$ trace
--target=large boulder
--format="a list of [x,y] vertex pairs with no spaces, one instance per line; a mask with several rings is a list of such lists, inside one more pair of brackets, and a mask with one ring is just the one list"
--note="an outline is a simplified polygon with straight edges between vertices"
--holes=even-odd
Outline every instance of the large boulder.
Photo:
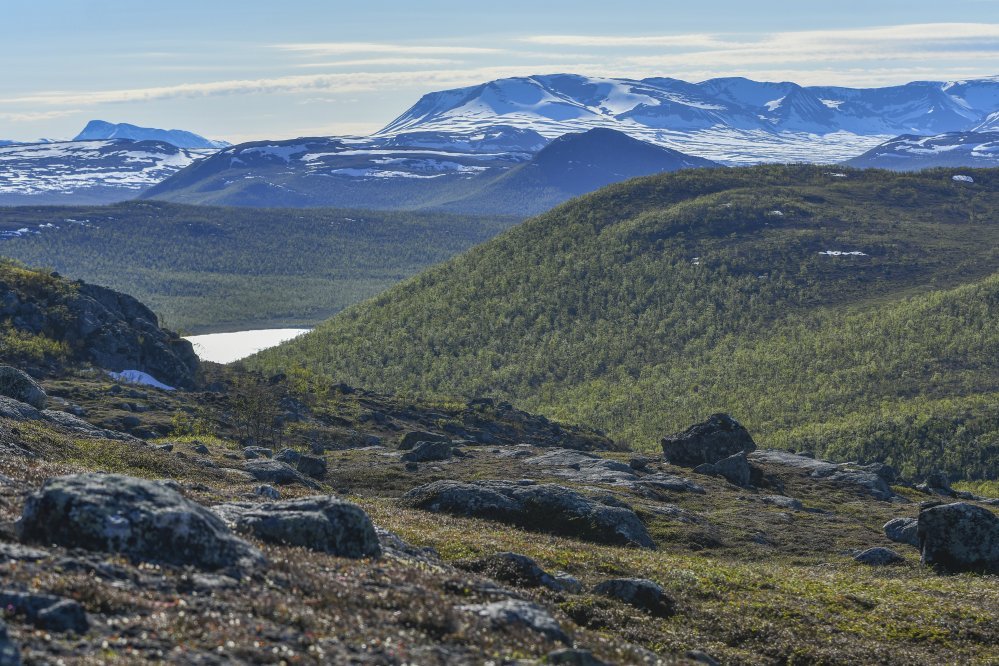
[[883,527],[886,537],[892,541],[909,545],[919,548],[918,525],[918,520],[914,518],[904,517],[900,517],[888,521]]
[[18,527],[20,538],[25,542],[122,554],[134,560],[193,566],[209,570],[253,567],[265,563],[259,550],[232,534],[218,516],[163,484],[121,475],[105,475],[89,473],[48,479],[40,490],[27,498]]
[[39,410],[45,410],[47,402],[47,395],[42,387],[26,373],[16,368],[9,366],[0,366],[0,394],[31,406]]
[[749,433],[738,421],[726,414],[718,413],[710,416],[706,421],[693,425],[683,432],[665,437],[661,443],[666,460],[672,464],[689,467],[705,464],[711,464],[739,453],[749,453],[756,450],[756,445]]
[[603,543],[654,548],[655,544],[638,516],[629,508],[608,505],[582,495],[568,488],[553,484],[523,484],[507,481],[487,481],[471,483],[443,480],[417,487],[405,494],[401,500],[404,505],[431,511],[496,520],[513,524],[529,529],[585,539]]
[[252,536],[262,541],[284,545],[297,546],[349,558],[378,557],[381,553],[377,533],[368,515],[357,505],[329,496],[315,496],[292,500],[259,504],[240,503],[218,505],[212,509],[238,533]]
[[999,573],[999,517],[985,508],[963,502],[930,507],[920,512],[918,520],[917,531],[923,564],[930,565],[942,572],[976,572]]

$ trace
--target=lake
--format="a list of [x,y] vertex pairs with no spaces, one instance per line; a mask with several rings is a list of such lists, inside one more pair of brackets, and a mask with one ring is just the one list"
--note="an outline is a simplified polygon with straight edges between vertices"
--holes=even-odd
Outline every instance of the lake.
[[312,329],[290,328],[282,329],[263,329],[190,336],[184,338],[192,342],[195,352],[201,360],[219,363],[229,363],[249,356],[257,352],[274,346],[308,332]]

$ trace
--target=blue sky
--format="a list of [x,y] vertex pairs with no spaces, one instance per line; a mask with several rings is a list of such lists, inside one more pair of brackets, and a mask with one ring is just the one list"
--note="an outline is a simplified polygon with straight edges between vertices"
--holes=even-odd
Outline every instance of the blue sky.
[[868,87],[920,79],[945,80],[999,75],[999,0],[889,0],[654,2],[563,0],[444,1],[232,0],[1,0],[0,5],[0,140],[72,137],[89,118],[182,129],[232,141],[312,135],[364,134],[381,128],[427,92],[508,76],[561,72],[630,77],[669,76],[695,81],[722,76]]

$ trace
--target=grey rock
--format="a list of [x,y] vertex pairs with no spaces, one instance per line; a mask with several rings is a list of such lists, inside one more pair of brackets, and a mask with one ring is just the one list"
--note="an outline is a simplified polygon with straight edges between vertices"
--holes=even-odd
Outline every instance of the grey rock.
[[357,505],[329,496],[315,496],[298,499],[260,504],[222,504],[212,509],[238,533],[252,536],[266,542],[301,547],[349,558],[378,557],[381,551],[377,535],[368,515]]
[[656,473],[641,478],[629,485],[632,489],[638,491],[644,488],[658,490],[699,494],[705,494],[706,492],[702,486],[691,480],[680,476],[662,473]]
[[675,601],[665,592],[661,586],[650,580],[637,578],[620,578],[605,581],[597,585],[593,590],[597,594],[617,599],[635,607],[643,610],[657,617],[670,617],[676,613]]
[[695,467],[693,471],[697,473],[714,476],[719,476],[738,486],[745,487],[750,486],[751,476],[751,471],[745,452],[740,452],[713,463],[704,463]]
[[46,551],[14,543],[8,543],[0,542],[0,560],[24,562],[35,562],[47,559],[50,555]]
[[530,464],[550,468],[551,473],[577,482],[590,483],[624,484],[635,481],[638,477],[630,465],[616,461],[602,458],[596,455],[576,450],[558,448],[524,460]]
[[265,560],[259,551],[234,535],[216,515],[170,488],[155,482],[119,475],[102,475],[90,473],[48,479],[38,492],[28,497],[17,527],[22,541],[104,552],[120,553],[137,561],[153,561],[211,569],[261,566]]
[[0,394],[29,405],[39,410],[45,410],[47,403],[47,395],[42,387],[31,377],[21,370],[10,366],[2,365],[0,369]]
[[812,478],[825,480],[833,483],[850,486],[877,499],[888,500],[895,495],[886,481],[876,473],[849,463],[835,463],[778,450],[763,449],[749,453],[748,458],[753,463],[784,467],[795,470]]
[[398,448],[402,450],[412,450],[416,444],[420,442],[451,442],[447,436],[442,434],[424,431],[412,431],[404,434],[400,441]]
[[284,463],[292,467],[296,467],[301,459],[302,454],[290,448],[284,448],[272,458],[275,460]]
[[207,455],[211,452],[208,447],[202,443],[196,443],[192,448],[193,452],[203,455]]
[[244,457],[249,460],[254,460],[260,458],[272,458],[274,452],[269,448],[252,446],[244,448]]
[[628,464],[630,468],[636,471],[646,471],[652,460],[643,456],[636,456],[629,459]]
[[918,527],[918,520],[914,518],[900,517],[888,521],[883,527],[886,537],[892,541],[909,545],[919,548]]
[[704,651],[700,650],[688,650],[684,656],[692,661],[709,666],[720,666],[720,663]]
[[405,505],[430,511],[485,518],[518,525],[525,528],[612,544],[655,548],[655,544],[637,515],[630,509],[605,505],[562,486],[551,484],[523,486],[511,481],[490,481],[470,483],[443,480],[417,487],[405,494],[400,501]]
[[583,583],[567,572],[557,571],[551,574],[563,591],[573,594],[580,594],[583,590]]
[[947,496],[953,496],[954,492],[950,485],[949,479],[945,473],[941,471],[932,471],[926,478],[923,483],[916,487],[924,492]]
[[6,396],[0,396],[0,417],[6,418],[17,421],[40,420],[44,418],[41,411],[25,403]]
[[803,509],[803,505],[801,501],[797,499],[781,495],[768,495],[760,497],[760,499],[763,503],[779,507],[788,510],[799,511]]
[[154,447],[157,450],[166,453],[171,453],[174,449],[174,444],[167,443],[167,444],[158,445]]
[[0,665],[5,666],[21,666],[20,650],[10,637],[7,628],[6,623],[0,618]]
[[248,460],[243,465],[243,469],[252,475],[254,479],[267,483],[281,485],[298,483],[311,488],[319,488],[317,484],[284,462],[268,459]]
[[561,591],[563,586],[551,575],[546,572],[532,559],[524,555],[511,552],[502,552],[474,560],[467,560],[457,564],[460,568],[484,574],[498,581],[525,588],[546,587],[550,589]]
[[917,527],[922,562],[942,572],[976,572],[999,573],[999,517],[987,509],[962,502],[931,507],[920,512]]
[[297,470],[307,476],[317,479],[321,479],[325,477],[328,469],[328,463],[324,458],[310,455],[302,455],[297,464]]
[[389,530],[375,526],[375,530],[383,555],[403,560],[419,562],[425,564],[440,565],[440,555],[435,549],[428,547],[418,547],[408,543]]
[[276,500],[281,498],[281,492],[272,486],[265,484],[255,487],[254,490],[254,494],[266,498]]
[[446,460],[452,457],[452,446],[449,441],[421,441],[414,444],[411,450],[402,455],[402,460],[409,462],[425,462]]
[[896,552],[890,549],[881,547],[875,547],[866,550],[856,555],[853,559],[860,563],[875,566],[881,566],[904,563],[905,559]]
[[606,662],[596,658],[589,650],[574,648],[565,648],[550,652],[545,658],[545,663],[566,666],[606,666]]
[[706,463],[710,464],[741,452],[748,453],[756,450],[756,445],[746,429],[728,414],[712,414],[705,422],[696,424],[684,431],[664,438],[661,443],[666,460],[673,464],[690,467]]
[[16,615],[22,615],[37,628],[55,632],[73,632],[84,635],[89,628],[89,622],[84,609],[77,601],[50,595],[11,591],[0,591],[0,607],[11,609]]
[[493,627],[500,629],[511,626],[521,626],[544,635],[553,640],[565,643],[570,643],[569,637],[550,613],[538,604],[531,602],[511,599],[485,604],[460,606],[459,610],[470,612],[488,620]]

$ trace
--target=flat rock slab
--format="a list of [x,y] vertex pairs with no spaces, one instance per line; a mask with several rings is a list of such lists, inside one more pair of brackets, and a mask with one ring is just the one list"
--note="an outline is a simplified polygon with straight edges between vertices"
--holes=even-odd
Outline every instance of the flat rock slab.
[[25,542],[104,552],[120,553],[137,561],[149,561],[211,569],[256,567],[264,564],[264,558],[258,550],[233,534],[218,516],[164,484],[120,475],[105,475],[90,473],[48,479],[39,491],[27,498],[18,527],[20,537]]
[[748,454],[749,462],[785,467],[817,479],[822,479],[830,482],[853,487],[878,499],[886,500],[891,499],[894,495],[887,481],[876,472],[848,463],[837,463],[816,459],[779,450],[761,449]]
[[583,452],[567,449],[556,449],[527,459],[523,462],[548,468],[552,474],[574,481],[586,483],[602,483],[615,484],[632,482],[639,478],[630,465]]
[[257,459],[250,460],[243,464],[243,470],[252,475],[255,480],[278,485],[300,484],[310,488],[320,488],[317,483],[289,465],[276,459]]
[[358,505],[328,496],[316,496],[299,499],[259,504],[235,503],[218,505],[212,508],[237,533],[249,535],[266,542],[306,548],[348,558],[378,557],[381,553],[378,537],[369,516]]
[[637,515],[631,509],[607,505],[584,496],[568,488],[553,484],[522,485],[512,481],[487,481],[472,483],[452,481],[438,481],[412,489],[400,499],[404,505],[435,512],[490,519],[513,524],[529,529],[591,540],[604,543],[654,548],[655,544]]

